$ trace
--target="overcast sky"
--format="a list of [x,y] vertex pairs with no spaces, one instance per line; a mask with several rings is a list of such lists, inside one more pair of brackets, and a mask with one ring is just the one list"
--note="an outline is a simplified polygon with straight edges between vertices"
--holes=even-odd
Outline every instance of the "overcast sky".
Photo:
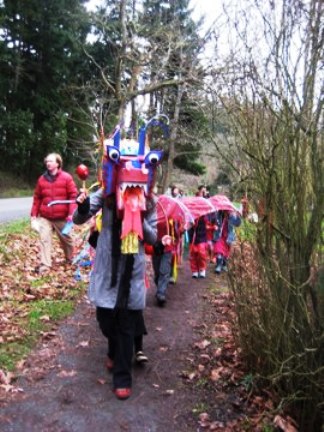
[[218,0],[192,0],[190,1],[190,5],[194,10],[194,17],[195,19],[199,19],[203,14],[205,17],[205,22],[207,27],[211,25],[215,20],[218,15],[219,15],[221,6],[220,7],[221,2]]
[[[190,5],[194,10],[194,18],[199,19],[202,15],[206,15],[206,24],[211,25],[220,10],[220,0],[190,0]],[[101,0],[90,0],[87,5],[87,8],[94,9],[97,4],[100,4]]]

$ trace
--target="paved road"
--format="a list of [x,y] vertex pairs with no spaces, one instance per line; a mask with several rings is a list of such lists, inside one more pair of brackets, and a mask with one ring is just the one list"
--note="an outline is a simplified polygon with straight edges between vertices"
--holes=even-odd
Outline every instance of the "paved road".
[[0,199],[0,223],[8,222],[14,220],[29,217],[32,203],[32,197],[25,197],[23,198],[16,198]]

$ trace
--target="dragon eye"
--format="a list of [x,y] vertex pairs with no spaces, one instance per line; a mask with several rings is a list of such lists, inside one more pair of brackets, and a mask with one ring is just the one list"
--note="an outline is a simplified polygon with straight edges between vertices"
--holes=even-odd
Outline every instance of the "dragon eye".
[[153,164],[156,164],[157,163],[159,159],[157,154],[151,154],[149,157],[149,161]]
[[158,164],[161,160],[162,153],[159,151],[150,151],[145,157],[145,165],[148,166],[153,166]]
[[118,162],[120,158],[120,153],[118,149],[117,148],[112,146],[108,146],[107,148],[108,158],[114,162]]

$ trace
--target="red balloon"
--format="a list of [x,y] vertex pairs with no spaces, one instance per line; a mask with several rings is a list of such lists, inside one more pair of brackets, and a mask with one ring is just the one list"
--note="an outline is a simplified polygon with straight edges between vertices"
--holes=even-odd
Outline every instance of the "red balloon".
[[153,254],[154,256],[154,251],[153,246],[145,243],[144,246],[145,250],[145,254],[148,255],[152,256]]
[[76,171],[75,171],[81,181],[82,179],[83,181],[87,179],[89,175],[89,170],[87,166],[83,164],[80,164],[76,169]]

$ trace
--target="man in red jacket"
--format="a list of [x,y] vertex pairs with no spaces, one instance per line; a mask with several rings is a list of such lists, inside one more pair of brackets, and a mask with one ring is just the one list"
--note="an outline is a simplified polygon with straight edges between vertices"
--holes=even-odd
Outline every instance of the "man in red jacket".
[[47,205],[54,200],[71,200],[75,201],[77,196],[77,188],[71,175],[62,170],[62,159],[60,155],[55,153],[51,153],[45,157],[46,172],[39,177],[35,188],[31,213],[31,225],[39,232],[40,240],[40,265],[36,270],[41,273],[50,269],[52,264],[51,254],[52,248],[52,232],[55,231],[59,239],[65,255],[66,261],[70,263],[73,257],[73,241],[71,236],[62,234],[62,229],[68,221],[72,221],[72,215],[76,207],[76,203],[64,204],[56,204],[52,206]]

